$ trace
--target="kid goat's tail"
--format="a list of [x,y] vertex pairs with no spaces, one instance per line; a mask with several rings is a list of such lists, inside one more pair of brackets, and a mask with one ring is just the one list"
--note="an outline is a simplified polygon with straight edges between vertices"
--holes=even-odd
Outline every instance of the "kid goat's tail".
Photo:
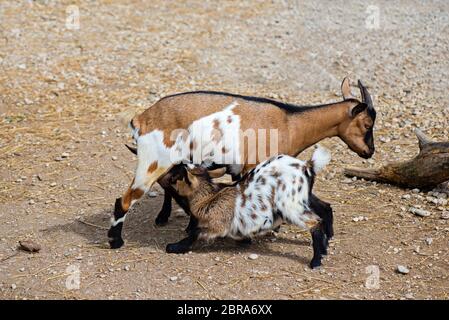
[[309,162],[315,173],[315,174],[319,172],[324,169],[325,166],[330,162],[331,158],[331,156],[328,150],[324,148],[319,145],[317,145],[315,150]]

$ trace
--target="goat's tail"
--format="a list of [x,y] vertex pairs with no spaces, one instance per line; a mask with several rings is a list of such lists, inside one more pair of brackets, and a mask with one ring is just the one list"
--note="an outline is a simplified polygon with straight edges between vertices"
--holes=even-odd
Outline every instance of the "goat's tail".
[[326,165],[330,162],[331,158],[330,152],[326,149],[322,147],[319,145],[317,145],[315,150],[310,160],[309,159],[309,163],[315,173],[319,173],[322,169],[323,170]]
[[119,113],[118,112],[117,119],[119,120],[120,124],[124,126],[128,126],[130,122],[134,117],[136,114],[136,110],[134,109],[127,109],[123,111]]

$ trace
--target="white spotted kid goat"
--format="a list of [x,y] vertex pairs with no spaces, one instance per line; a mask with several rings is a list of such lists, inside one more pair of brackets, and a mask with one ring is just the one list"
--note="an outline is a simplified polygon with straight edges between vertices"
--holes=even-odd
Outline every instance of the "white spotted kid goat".
[[188,237],[176,243],[167,245],[166,251],[170,253],[184,253],[191,250],[193,243],[198,239],[210,240],[219,237],[229,237],[237,239],[251,238],[274,229],[284,222],[290,223],[311,231],[313,244],[313,258],[310,263],[311,269],[320,266],[322,255],[327,253],[328,240],[333,236],[333,225],[332,210],[330,205],[320,200],[312,194],[315,175],[325,167],[330,160],[330,155],[327,150],[317,147],[310,161],[302,161],[286,155],[279,155],[259,164],[239,181],[232,186],[214,183],[205,168],[197,166],[191,169],[183,165],[179,165],[171,169],[168,175],[171,183],[179,194],[187,198],[192,214],[198,221],[198,226],[190,231]]

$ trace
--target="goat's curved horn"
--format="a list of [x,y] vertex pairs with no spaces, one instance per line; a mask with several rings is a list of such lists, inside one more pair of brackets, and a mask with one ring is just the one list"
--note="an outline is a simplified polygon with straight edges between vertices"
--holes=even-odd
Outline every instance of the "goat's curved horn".
[[129,150],[134,154],[137,155],[137,148],[129,146],[130,145],[125,144],[125,145],[128,149]]
[[361,80],[358,80],[358,85],[361,92],[362,99],[362,103],[363,102],[367,104],[369,108],[374,108],[373,104],[372,99],[368,91],[364,85],[362,84]]

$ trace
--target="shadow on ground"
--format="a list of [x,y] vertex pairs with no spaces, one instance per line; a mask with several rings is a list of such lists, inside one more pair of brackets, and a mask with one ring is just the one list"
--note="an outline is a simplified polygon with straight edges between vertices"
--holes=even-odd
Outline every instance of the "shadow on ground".
[[[154,221],[161,206],[161,200],[149,199],[144,199],[133,206],[132,210],[128,213],[123,232],[123,237],[125,241],[125,245],[119,250],[126,250],[127,247],[147,247],[152,249],[165,251],[165,246],[170,243],[177,242],[186,236],[185,229],[189,220],[187,215],[183,216],[172,214],[167,225],[160,227],[155,226]],[[251,245],[242,245],[231,239],[218,239],[210,243],[201,242],[197,243],[194,248],[194,252],[201,253],[227,252],[234,253],[256,253],[260,255],[282,257],[291,259],[304,264],[308,264],[311,258],[305,257],[303,253],[300,257],[293,252],[284,253],[276,249],[272,249],[271,242],[272,244],[273,234],[269,234],[254,240]],[[42,230],[43,232],[51,235],[57,232],[68,233],[73,233],[85,238],[88,243],[96,245],[101,249],[109,249],[107,242],[107,231],[109,227],[110,216],[112,212],[112,206],[106,209],[82,219],[83,222],[76,220],[63,224],[52,226]],[[280,237],[276,237],[276,246],[283,245],[294,245],[307,248],[311,245],[309,240],[301,239],[294,240]]]

